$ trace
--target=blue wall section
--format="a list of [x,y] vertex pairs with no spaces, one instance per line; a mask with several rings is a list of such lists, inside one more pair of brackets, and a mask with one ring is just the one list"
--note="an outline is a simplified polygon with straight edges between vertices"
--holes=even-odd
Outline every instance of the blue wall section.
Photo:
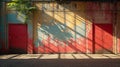
[[39,27],[37,30],[38,36],[38,40],[36,40],[35,46],[38,47],[38,46],[42,46],[42,44],[43,46],[42,41],[45,40],[50,37],[52,41],[58,40],[62,42],[63,41],[67,41],[71,38],[73,38],[73,34],[71,33],[70,29],[67,28],[66,24],[56,23],[58,22],[54,23],[53,25],[48,25],[42,24],[40,29]]
[[16,12],[12,13],[8,13],[6,17],[8,23],[16,23],[14,24],[19,23],[24,23],[25,21],[25,20],[24,16],[16,14],[18,13]]
[[17,20],[17,15],[13,13],[9,13],[8,15],[7,13],[7,21],[10,23],[19,23],[21,21]]

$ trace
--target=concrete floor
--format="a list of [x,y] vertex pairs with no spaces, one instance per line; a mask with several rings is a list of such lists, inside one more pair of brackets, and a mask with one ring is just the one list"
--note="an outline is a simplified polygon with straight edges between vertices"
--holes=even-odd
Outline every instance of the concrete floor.
[[120,67],[120,54],[114,55],[116,54],[10,54],[8,55],[0,55],[0,67]]

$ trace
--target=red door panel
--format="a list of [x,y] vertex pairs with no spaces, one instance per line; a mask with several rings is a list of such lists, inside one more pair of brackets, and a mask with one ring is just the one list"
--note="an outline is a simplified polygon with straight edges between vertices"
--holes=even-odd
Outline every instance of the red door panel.
[[95,47],[95,52],[98,53],[112,53],[113,51],[113,36],[112,38],[113,34],[113,28],[112,24],[95,24],[94,27],[94,32],[95,38],[94,36],[95,40],[95,45],[94,43]]
[[25,24],[9,24],[9,41],[10,51],[13,53],[26,53],[27,49],[27,25]]

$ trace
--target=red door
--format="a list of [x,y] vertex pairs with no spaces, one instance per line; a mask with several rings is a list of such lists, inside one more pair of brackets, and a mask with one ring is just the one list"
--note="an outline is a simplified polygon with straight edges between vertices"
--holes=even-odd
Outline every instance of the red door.
[[111,24],[95,24],[94,27],[94,41],[95,39],[94,43],[95,49],[95,53],[112,53],[113,51],[113,25]]
[[9,24],[9,43],[10,51],[13,53],[26,53],[27,51],[27,25],[25,24]]

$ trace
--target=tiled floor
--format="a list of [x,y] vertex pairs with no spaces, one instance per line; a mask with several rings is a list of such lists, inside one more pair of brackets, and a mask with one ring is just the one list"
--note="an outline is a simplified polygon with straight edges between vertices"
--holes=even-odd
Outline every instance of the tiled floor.
[[120,67],[120,54],[114,55],[116,54],[10,54],[8,55],[0,55],[0,67]]
[[8,55],[0,55],[0,59],[120,59],[120,54],[10,54]]

